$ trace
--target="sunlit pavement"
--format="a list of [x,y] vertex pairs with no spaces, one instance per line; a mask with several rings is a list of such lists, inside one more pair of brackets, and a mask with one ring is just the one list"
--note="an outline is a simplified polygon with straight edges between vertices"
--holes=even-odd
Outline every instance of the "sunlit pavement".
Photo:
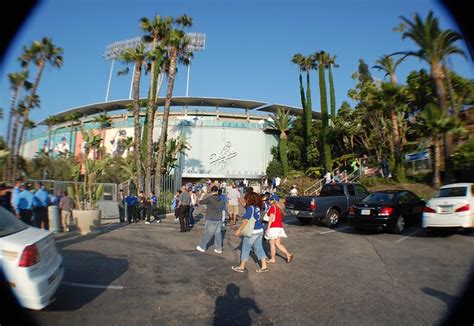
[[[212,245],[204,254],[195,249],[203,233],[204,221],[199,221],[191,232],[179,233],[179,222],[170,217],[161,223],[121,225],[114,222],[85,237],[74,233],[57,236],[57,244],[64,258],[66,269],[64,281],[57,294],[56,301],[43,311],[31,313],[41,325],[158,325],[175,324],[192,325],[263,324],[306,325],[313,324],[370,325],[403,324],[412,325],[437,323],[454,303],[466,277],[473,257],[474,234],[452,233],[429,235],[418,227],[410,227],[401,235],[371,232],[357,235],[344,223],[334,230],[314,225],[300,226],[296,220],[286,218],[288,239],[283,242],[296,258],[288,265],[280,256],[275,264],[269,264],[269,273],[256,273],[257,264],[251,260],[248,264],[246,273],[237,273],[231,270],[231,266],[238,263],[240,239],[233,235],[235,228],[228,227],[225,237],[223,254],[216,254]],[[202,214],[204,208],[199,208],[195,214]]]

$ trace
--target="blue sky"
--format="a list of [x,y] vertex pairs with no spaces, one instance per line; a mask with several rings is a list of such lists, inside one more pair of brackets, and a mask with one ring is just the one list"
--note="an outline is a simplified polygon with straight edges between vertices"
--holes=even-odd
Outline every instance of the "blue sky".
[[[207,35],[206,50],[195,55],[191,70],[190,96],[226,97],[258,100],[289,105],[300,106],[298,87],[298,69],[290,60],[295,53],[309,54],[321,50],[336,55],[339,66],[334,72],[337,106],[347,99],[347,91],[356,84],[350,75],[357,70],[359,58],[363,58],[371,67],[381,55],[403,50],[416,49],[410,40],[402,40],[400,34],[391,30],[400,23],[399,16],[411,16],[415,11],[425,16],[430,8],[439,17],[443,28],[458,28],[438,2],[427,0],[386,0],[264,1],[195,1],[52,0],[41,2],[17,35],[5,58],[0,71],[0,108],[9,109],[10,92],[7,77],[7,73],[19,71],[20,67],[16,59],[21,54],[21,47],[45,36],[50,37],[56,45],[64,48],[64,66],[59,70],[46,68],[38,91],[42,105],[31,113],[31,118],[36,121],[70,108],[104,101],[110,65],[102,56],[107,44],[141,35],[138,22],[142,16],[151,17],[157,14],[164,16],[176,16],[187,13],[195,22],[189,32],[201,32]],[[130,77],[113,76],[109,100],[129,98]],[[473,78],[474,70],[472,64],[459,57],[454,57],[450,60],[455,71],[466,77]],[[427,66],[416,59],[408,59],[398,70],[399,81],[404,82],[407,72]],[[175,96],[185,96],[186,68],[180,67],[174,91]],[[317,87],[317,72],[312,72],[313,109],[319,112],[319,91]],[[6,135],[6,118],[0,121],[1,134]],[[148,83],[143,80],[142,95],[146,93]],[[383,78],[382,73],[372,70],[374,76]],[[122,68],[122,64],[115,64],[115,72]]]

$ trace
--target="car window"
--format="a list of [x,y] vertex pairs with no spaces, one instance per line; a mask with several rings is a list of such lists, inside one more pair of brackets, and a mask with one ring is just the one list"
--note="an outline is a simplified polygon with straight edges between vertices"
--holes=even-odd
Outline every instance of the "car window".
[[348,194],[351,196],[355,196],[356,195],[355,190],[353,185],[347,185]]
[[449,188],[444,188],[440,189],[436,195],[435,194],[434,198],[451,197],[462,197],[466,196],[467,191],[467,187],[451,187]]
[[340,196],[344,196],[344,190],[342,185],[324,185],[319,196],[320,197]]
[[355,194],[358,196],[364,196],[368,194],[368,192],[363,186],[359,185],[354,185],[355,189]]
[[2,207],[0,207],[0,238],[3,237],[19,232],[27,228],[28,226],[20,220],[14,216],[11,212]]
[[391,202],[394,200],[396,193],[378,192],[374,192],[365,197],[362,201],[364,203],[386,203]]

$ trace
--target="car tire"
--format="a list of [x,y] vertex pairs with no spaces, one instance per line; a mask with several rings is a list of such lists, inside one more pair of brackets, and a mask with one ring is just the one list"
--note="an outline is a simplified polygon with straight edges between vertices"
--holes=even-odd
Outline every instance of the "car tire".
[[311,223],[311,219],[299,217],[297,217],[298,220],[301,225],[309,225]]
[[397,234],[401,234],[405,229],[405,220],[403,216],[399,216],[397,220],[393,229],[392,228],[393,233]]
[[339,222],[341,219],[341,214],[335,209],[331,209],[327,214],[324,220],[324,224],[328,227],[330,228],[334,228]]

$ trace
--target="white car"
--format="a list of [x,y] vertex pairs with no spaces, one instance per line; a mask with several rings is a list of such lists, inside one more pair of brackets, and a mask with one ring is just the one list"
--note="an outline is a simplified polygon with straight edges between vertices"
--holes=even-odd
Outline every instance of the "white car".
[[48,231],[32,227],[24,223],[18,219],[10,212],[0,206],[0,266],[9,285],[19,302],[23,307],[35,310],[41,310],[52,302],[57,289],[62,280],[64,272],[63,264],[63,260],[57,249],[52,233]]
[[422,227],[427,228],[458,227],[468,229],[472,229],[474,226],[474,183],[456,183],[446,185],[440,188],[437,194],[427,203],[423,213],[423,222]]

